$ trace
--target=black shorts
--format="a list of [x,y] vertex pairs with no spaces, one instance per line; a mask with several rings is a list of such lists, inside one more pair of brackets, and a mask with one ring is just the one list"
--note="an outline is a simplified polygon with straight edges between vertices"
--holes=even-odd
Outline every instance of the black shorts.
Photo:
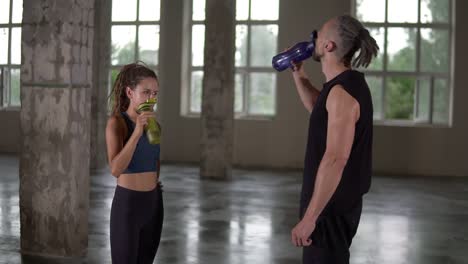
[[350,256],[349,250],[353,238],[357,231],[362,210],[362,199],[360,199],[350,211],[339,215],[333,214],[322,216],[317,220],[315,229],[311,236],[312,244],[313,245],[303,248],[303,264],[348,264]]

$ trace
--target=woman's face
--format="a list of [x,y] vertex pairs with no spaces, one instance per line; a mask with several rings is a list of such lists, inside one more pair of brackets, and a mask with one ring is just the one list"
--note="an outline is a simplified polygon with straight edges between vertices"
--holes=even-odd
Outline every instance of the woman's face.
[[154,78],[151,77],[147,77],[139,82],[136,86],[134,90],[131,90],[128,86],[127,89],[127,95],[130,100],[130,104],[134,106],[137,106],[146,101],[150,98],[156,98],[159,91],[159,86],[158,81]]

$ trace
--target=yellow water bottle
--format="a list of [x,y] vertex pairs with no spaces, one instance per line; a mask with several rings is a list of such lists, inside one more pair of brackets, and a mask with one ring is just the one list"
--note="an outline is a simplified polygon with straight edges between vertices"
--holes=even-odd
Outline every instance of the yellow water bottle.
[[[145,129],[146,135],[150,144],[160,144],[160,139],[161,131],[159,126],[157,123],[155,118],[149,118],[147,124],[144,129]],[[147,111],[154,112],[157,106],[157,102],[156,98],[150,98],[145,102],[139,105],[137,111],[137,113],[145,112]]]

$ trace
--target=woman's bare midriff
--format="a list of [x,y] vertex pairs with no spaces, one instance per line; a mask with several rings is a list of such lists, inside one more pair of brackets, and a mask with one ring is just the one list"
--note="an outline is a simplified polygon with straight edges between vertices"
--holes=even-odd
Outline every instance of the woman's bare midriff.
[[118,177],[117,182],[118,185],[125,188],[137,191],[149,191],[153,190],[156,186],[158,181],[158,177],[157,172],[144,172],[142,173],[122,174]]

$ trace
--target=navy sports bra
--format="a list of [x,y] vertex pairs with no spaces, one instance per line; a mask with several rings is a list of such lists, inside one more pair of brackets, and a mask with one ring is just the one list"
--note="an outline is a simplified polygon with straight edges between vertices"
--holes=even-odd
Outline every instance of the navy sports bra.
[[[160,154],[160,144],[153,145],[149,143],[145,131],[138,141],[133,155],[131,160],[127,168],[123,173],[130,173],[153,172],[157,172],[157,163],[159,162]],[[127,142],[134,130],[135,126],[134,122],[131,120],[126,112],[122,112],[123,119],[124,119],[127,126],[127,136],[124,141],[124,145]]]

